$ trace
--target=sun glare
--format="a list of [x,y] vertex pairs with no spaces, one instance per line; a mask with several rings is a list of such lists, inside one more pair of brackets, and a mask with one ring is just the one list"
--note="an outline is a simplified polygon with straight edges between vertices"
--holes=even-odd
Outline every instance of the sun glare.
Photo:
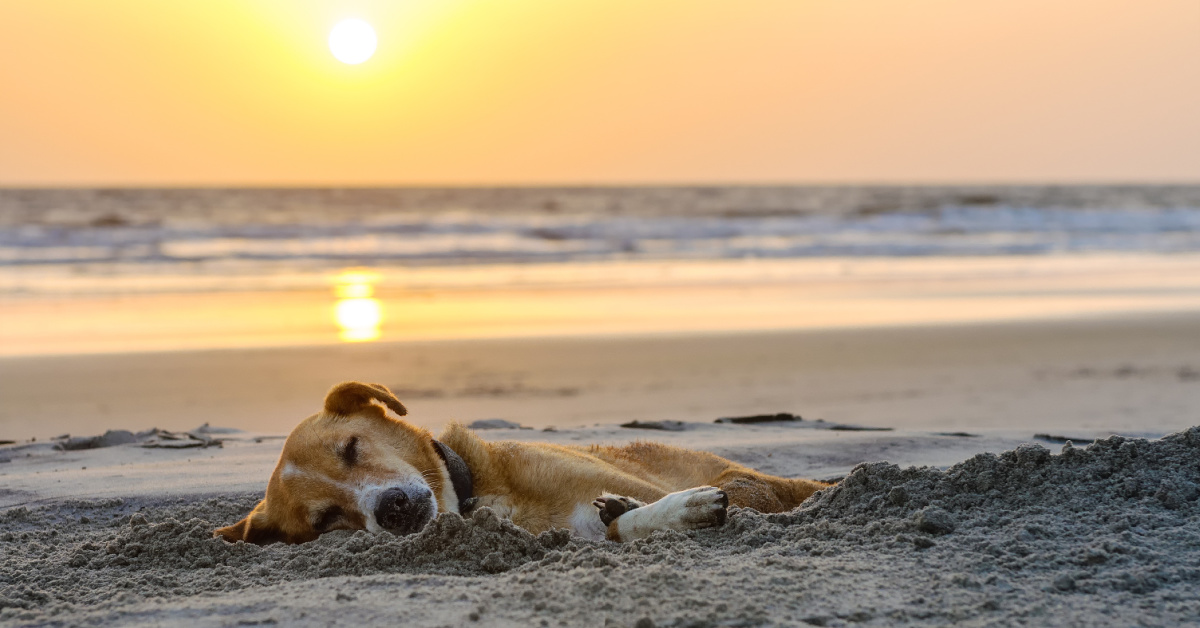
[[337,299],[334,312],[335,321],[339,329],[339,338],[345,342],[360,342],[378,340],[381,336],[381,327],[383,316],[381,303],[373,297],[374,291],[373,283],[378,280],[378,276],[372,273],[365,272],[345,271],[335,279],[336,284],[334,289]]
[[330,49],[335,58],[346,64],[354,65],[362,63],[369,59],[376,51],[377,41],[374,29],[367,23],[360,19],[347,19],[336,24],[329,34],[328,43]]

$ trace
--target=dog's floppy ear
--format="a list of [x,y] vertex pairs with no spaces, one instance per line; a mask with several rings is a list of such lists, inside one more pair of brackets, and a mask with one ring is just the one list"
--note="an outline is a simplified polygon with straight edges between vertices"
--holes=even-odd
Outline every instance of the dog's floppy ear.
[[403,404],[384,386],[380,384],[367,384],[359,382],[343,382],[333,387],[326,396],[324,403],[324,408],[327,412],[338,415],[350,415],[360,410],[372,400],[377,400],[383,403],[400,417],[406,415],[407,411]]
[[286,540],[284,535],[268,522],[264,506],[264,502],[260,502],[251,513],[237,523],[214,531],[214,537],[219,536],[230,542],[243,541],[259,545],[265,545]]

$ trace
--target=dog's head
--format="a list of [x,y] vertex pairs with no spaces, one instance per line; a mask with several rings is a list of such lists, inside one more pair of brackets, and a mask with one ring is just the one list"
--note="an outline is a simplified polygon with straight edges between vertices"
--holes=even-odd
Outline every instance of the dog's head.
[[265,498],[241,522],[216,530],[214,534],[231,541],[241,540],[262,545],[276,542],[299,543],[312,540],[324,532],[341,529],[361,529],[406,534],[418,531],[442,510],[458,510],[457,498],[447,463],[445,446],[437,442],[427,430],[388,416],[385,407],[402,416],[408,412],[398,399],[383,385],[346,382],[335,386],[326,397],[323,411],[302,421],[287,438],[279,461],[268,482]]

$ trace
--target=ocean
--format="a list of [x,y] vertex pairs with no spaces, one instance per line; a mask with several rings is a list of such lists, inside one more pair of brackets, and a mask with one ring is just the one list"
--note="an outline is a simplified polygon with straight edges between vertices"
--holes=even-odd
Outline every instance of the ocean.
[[[548,264],[612,261],[958,256],[1038,256],[1105,253],[1174,254],[1200,251],[1200,186],[807,187],[697,186],[689,187],[598,187],[317,189],[0,189],[0,294],[106,289],[103,278],[170,276],[175,286],[222,284],[200,278],[240,278],[229,285],[263,288],[283,274],[317,275],[350,267],[405,267]],[[136,289],[137,282],[118,282],[121,290]]]

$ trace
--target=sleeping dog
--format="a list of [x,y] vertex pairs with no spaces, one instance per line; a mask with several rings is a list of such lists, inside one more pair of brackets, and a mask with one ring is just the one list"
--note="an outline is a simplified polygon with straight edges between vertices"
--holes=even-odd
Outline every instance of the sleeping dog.
[[712,454],[641,441],[624,446],[574,446],[506,441],[487,443],[461,425],[451,423],[436,440],[429,431],[386,414],[407,415],[406,407],[383,385],[346,382],[335,386],[325,398],[323,410],[299,423],[286,440],[279,461],[268,482],[265,498],[240,522],[214,531],[216,536],[258,544],[307,542],[330,530],[361,529],[405,535],[419,531],[440,512],[466,513],[484,505],[534,534],[553,528],[566,528],[583,537],[624,542],[645,537],[657,530],[688,530],[723,525],[729,504],[773,513],[789,510],[829,484],[803,479],[789,479],[763,474]]

